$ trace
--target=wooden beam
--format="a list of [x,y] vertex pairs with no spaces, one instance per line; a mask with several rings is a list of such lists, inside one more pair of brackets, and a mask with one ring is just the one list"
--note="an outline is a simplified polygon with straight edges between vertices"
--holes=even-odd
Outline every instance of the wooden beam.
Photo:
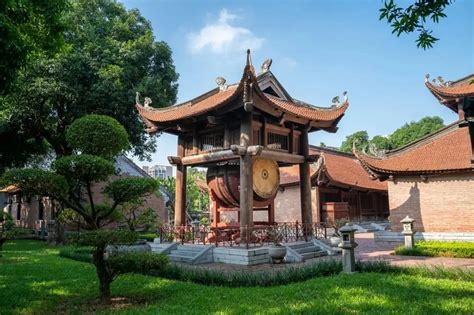
[[192,154],[197,155],[199,151],[199,146],[198,135],[197,128],[194,128],[193,131],[192,146],[193,144]]
[[243,146],[234,144],[230,146],[230,150],[236,155],[237,155],[241,156],[246,154],[247,150],[247,148]]
[[260,155],[264,148],[260,145],[252,145],[254,146],[249,146],[246,151],[248,155],[252,156],[256,156]]
[[168,156],[167,158],[169,162],[171,165],[175,165],[182,164],[181,157],[175,156]]
[[260,152],[260,157],[274,160],[280,162],[292,164],[300,164],[305,162],[305,157],[301,155],[292,154],[285,152],[273,150],[265,149],[265,148]]
[[182,165],[189,166],[202,164],[202,165],[211,163],[216,162],[225,161],[239,158],[231,149],[226,149],[220,151],[212,152],[196,155],[184,157],[181,160]]

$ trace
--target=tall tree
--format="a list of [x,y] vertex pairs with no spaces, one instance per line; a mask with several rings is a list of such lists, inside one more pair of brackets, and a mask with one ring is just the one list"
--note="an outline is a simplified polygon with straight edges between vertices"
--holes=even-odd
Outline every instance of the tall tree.
[[39,54],[46,54],[50,56],[58,50],[62,43],[62,35],[63,25],[61,21],[61,15],[66,7],[67,0],[2,0],[0,3],[0,95],[6,93],[14,78],[17,72],[26,62],[28,58],[34,58]]
[[8,105],[2,112],[9,130],[13,129],[18,131],[26,141],[46,142],[58,156],[70,155],[72,151],[65,138],[65,130],[75,119],[90,113],[108,115],[115,118],[126,128],[133,152],[140,157],[148,157],[155,149],[157,139],[148,137],[133,105],[136,90],[154,99],[154,106],[159,107],[174,103],[176,99],[178,76],[175,71],[170,49],[166,43],[155,41],[151,25],[136,9],[128,11],[121,5],[112,0],[71,0],[70,9],[64,17],[66,28],[65,34],[65,49],[53,58],[40,56],[29,63],[27,68],[21,71],[11,94],[6,100]]
[[368,147],[369,139],[367,131],[359,131],[347,136],[345,140],[342,143],[340,149],[342,152],[351,153],[354,143],[358,150],[364,150]]
[[392,32],[399,36],[403,33],[407,34],[415,32],[419,35],[416,41],[417,47],[425,49],[432,48],[434,43],[440,40],[432,35],[432,31],[427,25],[430,19],[432,23],[438,23],[440,19],[446,17],[445,11],[446,7],[454,2],[454,0],[417,0],[405,8],[399,6],[392,0],[384,1],[384,7],[380,9],[380,20],[386,20],[392,28]]
[[414,122],[407,123],[390,135],[390,142],[393,148],[393,149],[398,148],[418,139],[423,137],[445,126],[444,125],[443,120],[439,117],[435,116],[433,117],[425,117],[418,121]]

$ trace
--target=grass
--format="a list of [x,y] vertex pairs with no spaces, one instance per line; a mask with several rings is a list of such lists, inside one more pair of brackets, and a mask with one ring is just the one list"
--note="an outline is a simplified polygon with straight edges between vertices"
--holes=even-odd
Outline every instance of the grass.
[[403,246],[397,247],[395,250],[395,254],[399,255],[418,256],[445,257],[466,258],[474,258],[474,243],[470,242],[453,242],[431,241],[418,241],[413,249],[408,249]]
[[[112,285],[112,294],[125,298],[126,303],[116,308],[98,308],[98,313],[149,314],[250,314],[254,313],[265,314],[309,313],[343,314],[418,313],[447,314],[470,314],[474,308],[474,284],[472,275],[468,279],[452,278],[453,274],[447,271],[434,278],[429,271],[413,269],[408,274],[397,272],[366,272],[350,275],[340,274],[282,286],[234,288],[208,286],[148,276],[131,274],[119,277]],[[59,257],[57,248],[48,247],[45,243],[34,241],[16,241],[5,244],[4,258],[0,259],[0,314],[50,314],[59,312],[74,313],[91,313],[95,305],[92,301],[97,297],[97,282],[94,267],[90,264]]]

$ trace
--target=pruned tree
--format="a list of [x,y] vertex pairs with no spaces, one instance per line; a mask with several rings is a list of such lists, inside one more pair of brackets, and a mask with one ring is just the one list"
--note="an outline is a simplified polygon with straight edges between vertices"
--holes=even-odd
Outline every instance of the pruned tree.
[[398,36],[415,32],[419,35],[416,41],[417,47],[425,49],[432,48],[434,43],[440,40],[432,35],[432,31],[428,25],[430,21],[433,23],[438,23],[441,19],[446,17],[445,11],[446,7],[453,3],[455,0],[418,0],[404,8],[399,6],[392,0],[384,1],[384,6],[380,10],[380,20],[386,20],[392,28],[392,32]]
[[[118,218],[118,208],[122,205],[152,193],[157,189],[157,182],[150,178],[131,177],[127,178],[109,179],[116,171],[113,158],[125,150],[129,144],[126,131],[116,120],[107,116],[89,115],[75,120],[67,130],[64,138],[75,154],[58,158],[52,165],[52,170],[32,169],[13,169],[6,171],[2,178],[2,183],[8,185],[13,184],[17,186],[27,195],[49,196],[80,216],[85,228],[93,232],[84,236],[84,240],[80,241],[94,247],[93,258],[100,284],[101,299],[108,301],[110,297],[110,284],[115,277],[106,266],[105,251],[108,244],[127,243],[135,241],[136,237],[128,233],[120,232],[116,235],[113,231],[101,231],[102,228]],[[110,199],[103,203],[97,203],[94,194],[93,185],[100,182],[106,182],[103,193]]]

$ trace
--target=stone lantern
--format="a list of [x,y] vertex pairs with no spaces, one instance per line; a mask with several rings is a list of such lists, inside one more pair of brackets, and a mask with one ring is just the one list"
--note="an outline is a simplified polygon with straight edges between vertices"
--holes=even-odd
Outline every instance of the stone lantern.
[[413,228],[413,223],[416,221],[412,218],[411,218],[407,215],[405,218],[400,221],[403,225],[403,231],[401,232],[404,236],[405,246],[408,249],[412,249],[414,246],[414,235],[416,232]]
[[343,227],[338,230],[342,236],[342,240],[338,247],[342,249],[342,253],[343,271],[345,273],[351,273],[355,272],[355,258],[354,249],[359,245],[355,241],[355,237],[354,233],[357,229],[347,222]]

